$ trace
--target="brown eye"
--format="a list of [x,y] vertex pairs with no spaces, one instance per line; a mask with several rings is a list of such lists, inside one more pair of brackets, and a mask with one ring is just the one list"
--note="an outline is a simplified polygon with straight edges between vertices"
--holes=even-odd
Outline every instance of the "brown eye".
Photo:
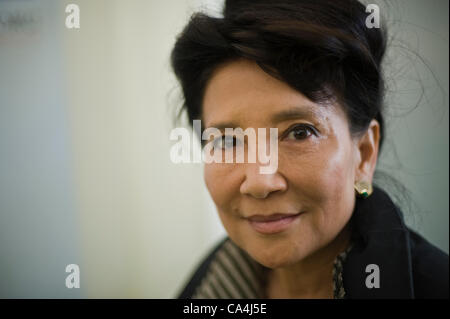
[[213,142],[213,146],[219,149],[224,149],[236,147],[241,145],[241,141],[239,140],[234,136],[223,136],[216,138]]
[[286,137],[286,138],[290,139],[301,140],[308,138],[311,134],[314,134],[314,130],[310,127],[306,125],[297,125],[289,131]]

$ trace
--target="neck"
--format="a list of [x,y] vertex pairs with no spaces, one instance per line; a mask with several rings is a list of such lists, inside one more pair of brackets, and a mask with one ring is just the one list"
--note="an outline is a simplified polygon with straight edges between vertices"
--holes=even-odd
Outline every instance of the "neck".
[[333,298],[333,282],[332,273],[334,262],[337,256],[348,247],[350,240],[350,225],[348,224],[331,243],[304,259],[292,265],[275,269],[268,274],[267,294],[269,298]]

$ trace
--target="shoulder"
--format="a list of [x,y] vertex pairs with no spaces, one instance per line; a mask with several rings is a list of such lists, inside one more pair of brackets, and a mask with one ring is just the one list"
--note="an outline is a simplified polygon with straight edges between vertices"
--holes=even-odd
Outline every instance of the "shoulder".
[[179,296],[179,298],[206,299],[247,299],[262,298],[264,294],[264,280],[267,269],[251,258],[251,256],[239,247],[227,236],[217,244],[207,255],[199,265]]
[[411,253],[412,270],[414,285],[414,294],[416,298],[449,298],[449,256],[444,252],[429,242],[413,230],[409,230],[410,237]]
[[203,259],[199,264],[187,282],[182,290],[179,294],[177,298],[182,299],[192,298],[194,294],[196,289],[200,284],[207,272],[211,263],[215,258],[218,252],[223,248],[224,244],[228,241],[228,236],[218,242],[206,255]]
[[[355,246],[350,252],[344,267],[344,285],[348,298],[395,298],[448,298],[449,294],[448,287],[448,255],[430,243],[424,238],[406,226],[401,209],[395,205],[387,193],[378,188],[374,188],[373,194],[365,200],[358,199],[355,208],[352,218],[354,240]],[[377,288],[367,286],[366,280],[371,276],[366,273],[367,266],[372,264],[378,266],[378,275],[373,278],[379,278],[380,283]]]

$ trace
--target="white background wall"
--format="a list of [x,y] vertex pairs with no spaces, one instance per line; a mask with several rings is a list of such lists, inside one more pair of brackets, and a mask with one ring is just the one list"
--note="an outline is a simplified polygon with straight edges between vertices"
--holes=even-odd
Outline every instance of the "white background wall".
[[82,26],[79,31],[65,31],[68,73],[70,114],[72,127],[79,209],[82,226],[84,278],[89,296],[126,297],[173,297],[190,271],[209,247],[223,232],[207,196],[202,177],[202,166],[198,164],[174,165],[169,158],[171,120],[174,108],[180,101],[173,76],[170,72],[169,57],[175,38],[193,11],[204,7],[200,1],[143,1],[79,1],[82,12]]
[[[203,182],[202,166],[198,164],[171,164],[169,157],[172,110],[181,102],[169,64],[169,55],[177,35],[194,10],[220,10],[220,1],[204,0],[82,0],[72,1],[0,1],[0,19],[14,12],[31,12],[33,20],[18,27],[13,24],[0,23],[0,254],[0,297],[20,297],[167,298],[174,297],[200,259],[224,233]],[[448,252],[448,5],[445,1],[402,1],[389,9],[394,32],[401,43],[405,43],[427,60],[443,88],[443,93],[417,59],[407,59],[403,50],[394,49],[388,58],[390,83],[393,93],[388,92],[391,119],[388,123],[388,139],[379,167],[399,178],[411,191],[413,199],[417,201],[419,213],[408,217],[409,223],[432,242]],[[64,286],[65,264],[77,263],[81,270],[81,289],[69,290]],[[67,3],[77,3],[81,10],[81,29],[66,30],[64,8]],[[422,76],[427,96],[414,112],[397,117],[417,102],[417,75]]]

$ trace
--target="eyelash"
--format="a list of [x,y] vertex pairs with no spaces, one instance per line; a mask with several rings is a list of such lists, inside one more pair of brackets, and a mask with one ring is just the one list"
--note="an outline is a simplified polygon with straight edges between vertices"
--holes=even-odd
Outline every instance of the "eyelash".
[[316,129],[309,125],[305,124],[295,124],[295,125],[288,129],[284,135],[283,138],[288,138],[289,135],[299,129],[303,129],[309,131],[310,135],[307,136],[299,139],[294,138],[294,140],[304,140],[308,138],[312,135],[317,135],[317,133]]
[[[214,145],[217,145],[217,143],[221,143],[222,147],[218,147],[222,149],[228,148],[227,147],[225,143],[230,141],[229,140],[225,138],[227,137],[224,135],[218,138],[217,138],[213,141]],[[233,136],[232,140],[233,144],[233,147],[237,146],[240,141],[237,140],[236,137]]]
[[[309,131],[311,133],[308,136],[300,139],[294,139],[297,140],[304,140],[308,138],[313,134],[313,135],[317,135],[317,133],[316,129],[309,125],[305,124],[296,124],[287,130],[285,134],[283,134],[283,138],[288,138],[289,134],[299,129],[305,129]],[[225,135],[224,135],[214,140],[214,143],[219,143],[219,141],[222,145],[222,149],[226,148],[225,143]],[[237,146],[238,143],[241,143],[234,136],[232,140],[233,142],[233,147]]]

